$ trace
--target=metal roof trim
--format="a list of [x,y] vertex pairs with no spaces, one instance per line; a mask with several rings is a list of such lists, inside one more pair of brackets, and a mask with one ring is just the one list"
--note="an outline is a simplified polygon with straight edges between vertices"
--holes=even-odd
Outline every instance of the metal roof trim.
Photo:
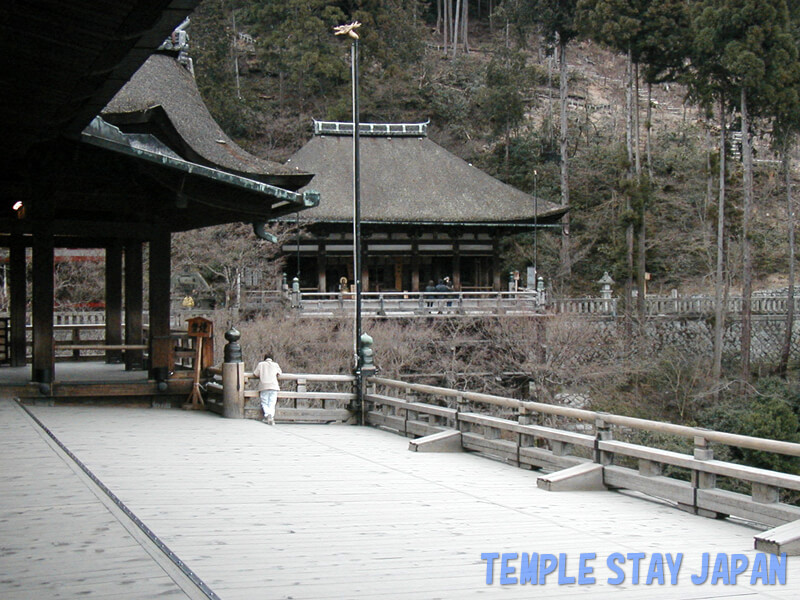
[[172,152],[168,154],[155,151],[155,147],[164,145],[153,136],[148,140],[150,148],[145,148],[141,141],[142,135],[130,136],[116,127],[107,123],[100,117],[96,117],[81,133],[81,141],[99,147],[190,174],[216,180],[230,185],[277,198],[304,208],[312,208],[319,205],[320,197],[319,193],[312,190],[302,192],[294,192],[258,181],[188,161],[178,157]]

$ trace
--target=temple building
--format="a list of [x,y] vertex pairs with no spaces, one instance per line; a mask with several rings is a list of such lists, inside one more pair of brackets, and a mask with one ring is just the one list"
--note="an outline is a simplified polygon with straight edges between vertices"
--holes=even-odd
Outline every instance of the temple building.
[[[552,203],[538,199],[492,177],[444,149],[427,137],[427,124],[360,124],[362,244],[362,283],[364,291],[420,291],[429,281],[450,276],[455,290],[499,290],[504,283],[499,246],[503,236],[557,223],[566,210]],[[325,292],[338,290],[341,280],[353,281],[353,207],[352,124],[315,121],[313,138],[293,156],[287,164],[315,174],[313,186],[326,200],[318,206],[302,213],[298,219],[308,234],[297,242],[284,245],[290,276],[294,273],[299,258],[301,288]]]
[[[105,350],[108,362],[123,361],[128,369],[146,368],[147,379],[141,387],[141,394],[170,395],[174,362],[170,317],[171,233],[231,222],[253,223],[255,235],[264,235],[263,223],[318,205],[319,196],[311,190],[299,191],[313,175],[250,155],[221,131],[200,99],[185,53],[182,23],[197,0],[153,2],[135,0],[89,3],[75,0],[47,1],[34,3],[12,3],[4,9],[2,48],[6,68],[0,98],[6,143],[2,148],[0,243],[9,248],[10,306],[5,344],[13,367],[27,364],[26,314],[30,302],[32,317],[31,380],[42,395],[56,395],[60,385],[55,363],[53,268],[57,249],[98,249],[105,254],[105,336],[97,348]],[[32,295],[26,292],[26,248],[31,248]],[[149,311],[149,327],[143,328],[143,311]],[[146,276],[149,292],[145,303],[143,289]],[[149,261],[142,260],[145,247],[149,249]]]

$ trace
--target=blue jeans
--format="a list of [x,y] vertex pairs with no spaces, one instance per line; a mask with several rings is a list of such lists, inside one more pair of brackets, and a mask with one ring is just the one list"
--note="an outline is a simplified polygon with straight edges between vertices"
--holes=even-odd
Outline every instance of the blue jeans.
[[274,418],[277,401],[278,390],[261,390],[259,393],[261,404],[265,418],[270,416]]

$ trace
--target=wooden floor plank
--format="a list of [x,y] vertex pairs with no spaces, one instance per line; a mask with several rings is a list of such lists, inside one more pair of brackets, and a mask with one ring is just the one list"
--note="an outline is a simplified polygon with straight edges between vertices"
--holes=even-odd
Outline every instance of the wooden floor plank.
[[80,479],[68,462],[49,445],[30,419],[16,404],[6,400],[0,400],[0,563],[0,598],[11,599],[100,597],[107,598],[188,598],[186,594],[151,557],[99,500],[95,492]]
[[525,597],[545,592],[548,598],[650,597],[655,598],[797,598],[800,594],[800,573],[791,561],[787,586],[766,587],[691,585],[688,567],[677,586],[609,585],[599,576],[597,585],[487,586],[481,552],[515,552],[566,553],[574,562],[581,552],[595,552],[598,575],[611,575],[600,567],[612,552],[684,552],[686,564],[698,565],[701,552],[743,553],[752,558],[753,529],[737,523],[704,519],[634,495],[606,492],[549,493],[536,488],[536,474],[469,454],[426,454],[408,452],[405,438],[368,428],[289,425],[270,427],[254,421],[227,420],[208,413],[88,407],[35,407],[35,414],[223,598],[414,598]]

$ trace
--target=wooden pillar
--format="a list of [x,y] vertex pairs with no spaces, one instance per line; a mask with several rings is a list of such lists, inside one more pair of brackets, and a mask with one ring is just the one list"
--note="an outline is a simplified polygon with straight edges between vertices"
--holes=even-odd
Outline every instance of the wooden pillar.
[[362,274],[361,276],[362,288],[362,292],[369,292],[369,269],[367,261],[367,257],[366,244],[363,244],[361,267]]
[[317,265],[318,279],[318,291],[322,293],[327,292],[327,283],[326,276],[327,266],[326,243],[324,239],[318,245]]
[[[105,343],[109,345],[117,345],[122,344],[122,244],[117,240],[108,245],[105,252]],[[120,363],[122,359],[122,352],[118,350],[106,350],[106,362],[110,364]]]
[[411,264],[411,292],[420,292],[420,264],[418,235],[412,235],[411,243],[412,247]]
[[171,359],[170,314],[170,271],[171,267],[170,254],[171,247],[170,233],[166,231],[154,233],[150,240],[149,273],[149,307],[150,323],[149,327],[150,365],[150,377],[159,381],[166,381],[172,368]]
[[456,233],[452,235],[453,243],[452,241],[453,249],[453,279],[452,284],[455,291],[461,291],[461,265],[460,242],[459,240],[460,234]]
[[23,366],[27,363],[26,320],[27,298],[26,293],[26,259],[24,239],[21,234],[12,234],[10,243],[9,264],[10,312],[10,359],[12,368]]
[[[124,285],[125,307],[125,344],[143,345],[143,280],[142,241],[130,241],[125,244],[125,274]],[[126,350],[124,356],[126,370],[138,370],[143,368],[143,350]]]
[[493,281],[492,286],[494,291],[502,291],[502,277],[500,251],[500,243],[499,238],[496,234],[493,238],[492,263],[491,268]]
[[32,380],[41,383],[51,383],[54,378],[54,341],[53,337],[54,301],[54,242],[52,225],[49,220],[42,222],[36,227],[33,238],[33,297],[32,301],[33,315],[33,351]]

